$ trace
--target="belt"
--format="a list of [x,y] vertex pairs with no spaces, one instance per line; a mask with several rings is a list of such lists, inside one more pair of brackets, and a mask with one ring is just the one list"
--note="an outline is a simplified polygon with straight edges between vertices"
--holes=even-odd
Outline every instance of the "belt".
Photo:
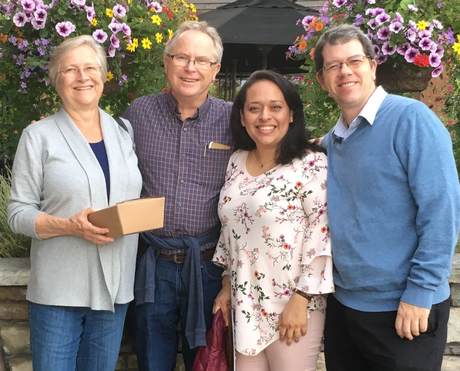
[[[158,258],[163,260],[170,261],[171,261],[177,264],[183,264],[185,260],[186,256],[186,252],[183,250],[173,250],[173,252],[167,249],[161,249],[158,253]],[[212,249],[208,249],[201,251],[200,256],[201,254],[201,260],[204,261],[208,261],[212,259],[215,251],[215,248],[210,248]]]

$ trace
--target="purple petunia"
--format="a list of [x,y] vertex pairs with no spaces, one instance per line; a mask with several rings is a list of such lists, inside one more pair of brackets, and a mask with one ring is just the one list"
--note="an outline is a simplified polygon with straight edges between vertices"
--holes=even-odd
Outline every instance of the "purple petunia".
[[94,5],[90,6],[85,6],[86,16],[87,14],[87,20],[91,22],[94,18],[95,18],[96,14],[94,7]]
[[434,67],[434,68],[438,67],[441,63],[441,58],[438,54],[434,53],[431,53],[429,56],[429,60],[430,66]]
[[112,58],[114,57],[116,53],[116,49],[111,45],[112,46],[109,46],[108,50],[107,54],[108,52],[108,57]]
[[431,50],[433,42],[432,41],[432,40],[427,37],[425,37],[421,39],[418,45],[421,49],[425,51],[430,50]]
[[370,28],[373,30],[375,30],[376,27],[378,27],[377,21],[374,19],[370,19],[367,23],[367,24],[369,27]]
[[337,8],[341,8],[343,6],[347,4],[347,0],[333,0],[333,5]]
[[357,14],[353,23],[354,26],[358,27],[364,23],[364,19],[363,15],[359,14]]
[[403,56],[404,56],[408,49],[409,49],[410,45],[410,44],[406,42],[406,43],[403,44],[397,47],[396,52],[397,50],[397,53]]
[[417,32],[412,29],[408,29],[406,32],[406,39],[410,41],[411,42],[415,42],[415,41],[417,37]]
[[388,41],[385,41],[382,46],[381,50],[383,55],[393,55],[396,51],[396,49],[393,45],[392,47]]
[[124,35],[129,36],[131,35],[131,30],[130,26],[124,23],[122,25],[122,31]]
[[81,7],[85,6],[86,0],[71,0],[71,4],[77,7]]
[[436,78],[437,77],[443,72],[444,68],[442,64],[439,65],[439,66],[433,69],[432,73],[432,77]]
[[111,31],[115,34],[123,30],[123,26],[119,21],[114,18],[112,18],[111,22],[108,26]]
[[31,13],[32,12],[35,10],[35,5],[36,5],[34,1],[30,0],[21,0],[21,5],[24,11],[27,12]]
[[389,26],[389,30],[393,33],[398,33],[402,30],[403,26],[403,24],[401,22],[397,21],[392,21]]
[[46,10],[42,8],[37,8],[33,14],[33,15],[36,20],[39,20],[46,21],[47,16],[47,12]]
[[394,21],[402,23],[404,23],[404,19],[400,13],[399,12],[395,12],[394,19]]
[[113,13],[115,17],[119,18],[123,18],[126,14],[126,9],[123,5],[117,4],[113,7]]
[[150,3],[148,7],[151,9],[155,9],[153,10],[157,13],[161,13],[162,11],[162,7],[160,3],[156,1],[154,1]]
[[418,51],[417,49],[413,47],[409,47],[405,53],[404,56],[405,60],[410,63],[414,63],[413,62],[415,58],[418,53]]
[[120,41],[118,37],[114,34],[113,33],[110,37],[111,48],[112,47],[118,49],[120,46]]
[[425,38],[431,38],[432,36],[432,32],[430,30],[426,29],[418,32],[418,36],[420,39]]
[[14,15],[13,20],[14,24],[18,27],[22,27],[26,24],[27,20],[25,13],[21,12],[19,12]]
[[380,54],[376,57],[377,64],[382,64],[386,62],[388,58],[386,55]]
[[67,37],[68,36],[76,30],[75,26],[72,22],[68,21],[64,21],[56,24],[55,28],[58,34],[63,37]]
[[379,14],[375,19],[378,25],[380,25],[389,21],[390,20],[390,16],[384,12],[384,13]]
[[102,44],[107,40],[108,36],[108,35],[105,31],[101,29],[96,29],[92,34],[93,38],[99,43]]
[[388,27],[381,27],[377,32],[377,36],[379,40],[388,40],[390,36],[390,31]]
[[316,17],[309,15],[303,18],[301,22],[305,29],[308,29],[310,25]]

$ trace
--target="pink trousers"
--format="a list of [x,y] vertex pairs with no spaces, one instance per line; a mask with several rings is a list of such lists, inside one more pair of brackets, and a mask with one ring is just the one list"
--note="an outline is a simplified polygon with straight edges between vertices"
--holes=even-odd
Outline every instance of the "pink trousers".
[[300,338],[299,342],[288,345],[284,342],[276,341],[255,356],[247,356],[237,352],[236,355],[236,371],[315,371],[317,360],[320,350],[324,327],[325,315],[326,314],[316,311],[310,313],[308,321],[307,335]]

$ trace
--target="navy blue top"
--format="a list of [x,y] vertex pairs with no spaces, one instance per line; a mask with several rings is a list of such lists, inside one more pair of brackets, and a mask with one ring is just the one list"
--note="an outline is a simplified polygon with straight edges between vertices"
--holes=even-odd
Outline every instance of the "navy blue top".
[[105,179],[107,196],[108,200],[110,196],[110,176],[108,160],[107,154],[104,142],[102,139],[100,142],[94,143],[90,143],[91,148],[93,151],[103,171]]

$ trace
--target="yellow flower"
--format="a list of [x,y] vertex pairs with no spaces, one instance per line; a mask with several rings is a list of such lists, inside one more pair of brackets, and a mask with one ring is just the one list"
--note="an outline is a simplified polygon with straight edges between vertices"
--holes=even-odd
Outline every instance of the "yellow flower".
[[93,18],[90,22],[92,26],[97,26],[98,22],[96,18]]
[[458,58],[460,58],[460,41],[458,42],[453,44],[453,47],[452,47],[454,51],[457,55]]
[[106,8],[106,12],[105,13],[107,17],[112,18],[113,16],[113,10],[109,8]]
[[457,40],[460,44],[460,34],[458,34],[457,36]]
[[169,29],[167,30],[168,34],[168,38],[169,40],[173,37],[174,33],[171,29]]
[[155,14],[151,17],[151,21],[152,23],[158,25],[158,27],[161,23],[162,22],[160,16],[159,16]]
[[151,49],[152,43],[149,38],[145,37],[147,38],[143,38],[141,44],[142,42],[142,47],[145,49]]
[[190,3],[189,7],[191,11],[191,12],[196,13],[196,6],[192,3]]
[[139,44],[138,39],[139,38],[134,38],[131,43],[128,44],[126,48],[129,52],[134,53],[137,48]]
[[128,3],[129,6],[132,2],[132,0],[129,0],[127,1]]
[[158,32],[155,35],[155,37],[157,44],[161,44],[163,40],[163,34]]
[[417,28],[422,31],[423,30],[425,30],[429,25],[429,23],[423,20],[422,20],[418,22],[417,23]]
[[136,49],[136,48],[133,43],[131,43],[126,46],[127,51],[131,52],[132,54]]
[[113,73],[110,71],[108,71],[106,75],[107,81],[111,81],[114,77]]

